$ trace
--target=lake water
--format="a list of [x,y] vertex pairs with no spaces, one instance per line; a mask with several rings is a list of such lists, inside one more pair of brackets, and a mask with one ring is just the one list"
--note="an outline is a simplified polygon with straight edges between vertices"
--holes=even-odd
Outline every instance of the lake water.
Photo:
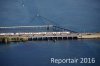
[[[72,30],[79,32],[100,32],[100,1],[98,0],[0,0],[0,26],[11,26],[30,25],[38,25],[55,24],[60,25]],[[56,41],[57,42],[49,41],[38,41],[24,42],[16,43],[4,44],[0,44],[0,66],[99,66],[100,64],[100,40],[97,40],[93,39],[91,40],[74,40]],[[95,63],[91,63],[87,64],[83,63],[84,64],[79,63],[73,64],[67,63],[63,64],[59,64],[51,63],[51,58],[56,58],[60,59],[67,58],[79,58],[77,59],[84,58],[95,58]],[[49,19],[55,22],[52,22],[45,20],[41,18],[35,18],[34,20],[34,16],[38,14],[37,13],[42,16]],[[10,32],[10,30],[1,30],[0,28],[0,32]]]

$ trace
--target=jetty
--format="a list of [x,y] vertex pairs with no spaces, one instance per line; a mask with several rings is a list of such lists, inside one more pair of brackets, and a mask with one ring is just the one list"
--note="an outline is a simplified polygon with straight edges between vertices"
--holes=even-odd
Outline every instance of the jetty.
[[63,32],[29,32],[27,33],[0,33],[0,42],[3,43],[15,42],[19,42],[32,41],[40,41],[47,40],[45,41],[51,40],[55,41],[56,40],[71,40],[84,39],[100,39],[100,33],[77,33]]
[[[40,25],[30,26],[4,26],[0,27],[0,31],[2,28],[2,31],[6,29],[13,29],[14,30],[23,28],[27,29],[25,28],[30,28],[35,29],[33,28],[37,29],[37,30],[42,28],[48,30],[48,31],[37,32],[31,31],[33,32],[21,32],[23,31],[19,32],[1,32],[0,35],[0,43],[4,43],[15,42],[19,42],[34,41],[42,41],[47,40],[45,41],[54,40],[52,41],[61,40],[70,40],[85,39],[100,39],[100,32],[96,33],[98,32],[95,33],[87,32],[82,33],[71,30],[68,29],[61,26],[50,24],[50,22],[55,23],[54,22],[40,15],[37,16],[36,15],[34,19],[38,17],[45,20],[47,22],[45,23],[49,22],[48,24],[44,25]],[[49,30],[53,30],[54,31],[49,31]]]

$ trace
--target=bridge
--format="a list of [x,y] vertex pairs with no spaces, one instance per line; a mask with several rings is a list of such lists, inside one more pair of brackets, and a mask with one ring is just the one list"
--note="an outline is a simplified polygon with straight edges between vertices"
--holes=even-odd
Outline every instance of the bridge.
[[[16,30],[16,28],[25,28],[23,29],[28,28],[34,28],[32,29],[37,28],[46,28],[47,30],[51,29],[55,31],[49,32],[50,31],[46,32],[45,31],[43,32],[18,32],[10,33],[12,32],[4,33],[0,33],[0,42],[6,42],[4,43],[13,42],[25,41],[29,41],[44,40],[54,40],[52,41],[59,40],[67,40],[72,39],[70,40],[77,39],[96,39],[100,38],[100,33],[79,33],[75,31],[73,31],[69,29],[63,27],[56,24],[52,25],[54,24],[48,24],[46,25],[29,26],[10,26],[6,27],[8,26],[4,27],[0,27],[0,29],[11,29],[12,28]],[[52,22],[54,22],[46,18],[39,15],[37,16],[35,18],[39,17],[48,21],[50,22],[48,23]]]
[[0,29],[5,28],[9,28],[7,29],[12,28],[45,28],[49,27],[49,28],[54,26],[52,25],[39,25],[37,26],[12,26],[4,27],[0,27]]
[[51,30],[60,32],[61,31],[66,31],[74,33],[78,33],[77,32],[66,28],[62,26],[61,26],[55,22],[47,18],[40,15],[35,15],[37,16],[34,16],[32,20],[30,22],[34,21],[37,17],[38,18],[46,21],[43,22],[47,24],[43,25],[36,25],[26,26],[28,25],[24,26],[23,25],[15,26],[6,26],[0,27],[1,31],[3,29],[15,29],[15,30],[19,29],[21,32],[21,29],[25,29],[24,30],[27,28],[32,28],[33,30],[36,29],[37,29],[37,30],[41,28],[45,28],[46,30],[50,30],[51,28]]

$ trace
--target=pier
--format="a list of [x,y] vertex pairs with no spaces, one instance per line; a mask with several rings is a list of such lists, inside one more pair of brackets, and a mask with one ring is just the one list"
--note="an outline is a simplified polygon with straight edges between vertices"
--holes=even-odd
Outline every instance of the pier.
[[33,32],[29,32],[27,33],[1,33],[0,36],[0,42],[8,43],[9,42],[19,42],[32,41],[42,41],[47,40],[45,41],[54,40],[52,41],[61,40],[71,40],[84,39],[100,39],[100,33],[77,33],[63,32],[35,32],[31,33]]
[[[88,33],[84,32],[86,33],[81,33],[74,31],[71,30],[63,27],[61,26],[50,24],[51,23],[50,22],[54,22],[42,16],[39,15],[34,18],[40,17],[39,18],[47,20],[47,22],[49,22],[49,24],[45,25],[41,25],[29,26],[6,26],[0,27],[0,29],[12,29],[16,30],[16,28],[19,29],[24,28],[24,29],[28,28],[32,28],[34,31],[34,28],[38,30],[39,29],[43,30],[41,28],[48,30],[46,33],[45,31],[39,32],[1,32],[0,35],[0,43],[5,43],[14,42],[18,42],[33,41],[42,41],[47,40],[45,41],[54,40],[52,41],[61,40],[70,40],[85,39],[100,39],[100,32],[98,33]],[[54,31],[49,31],[49,30],[53,30]]]

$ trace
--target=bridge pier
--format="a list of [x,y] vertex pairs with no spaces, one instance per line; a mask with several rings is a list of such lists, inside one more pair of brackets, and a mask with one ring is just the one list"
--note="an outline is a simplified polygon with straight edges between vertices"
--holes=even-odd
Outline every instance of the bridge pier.
[[67,40],[68,38],[67,37],[63,37],[63,40]]
[[77,39],[76,35],[75,37],[71,36],[66,36],[68,37],[31,37],[27,39],[30,41],[38,41],[47,40],[45,41],[52,40],[70,40]]

